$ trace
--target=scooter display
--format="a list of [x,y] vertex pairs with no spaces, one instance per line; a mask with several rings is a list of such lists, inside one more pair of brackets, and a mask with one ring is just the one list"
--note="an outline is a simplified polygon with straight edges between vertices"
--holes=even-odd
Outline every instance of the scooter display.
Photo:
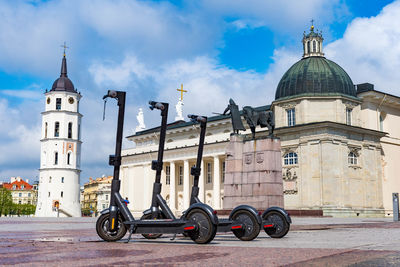
[[199,244],[205,244],[211,242],[215,236],[217,230],[218,218],[212,208],[205,204],[201,203],[197,203],[190,206],[185,215],[178,219],[174,215],[161,195],[161,172],[163,168],[163,160],[164,146],[166,134],[168,110],[169,104],[167,103],[151,101],[149,102],[151,110],[155,109],[160,110],[162,119],[161,123],[158,154],[157,159],[152,161],[152,169],[156,171],[155,180],[153,187],[152,201],[150,209],[144,212],[144,217],[149,219],[143,219],[135,220],[129,209],[125,204],[119,192],[120,186],[119,174],[121,162],[121,153],[124,116],[126,92],[109,90],[103,99],[112,98],[116,99],[119,107],[116,141],[115,155],[110,155],[109,164],[114,167],[114,176],[112,181],[110,205],[108,209],[103,210],[96,223],[96,230],[98,235],[105,241],[117,241],[124,237],[128,229],[130,233],[127,242],[129,242],[131,235],[136,233],[141,234],[155,235],[167,233],[174,234],[186,234],[195,242]]
[[[255,208],[248,205],[240,205],[232,210],[228,219],[219,219],[217,232],[227,232],[232,231],[237,238],[244,241],[250,241],[257,237],[262,227],[269,236],[273,238],[282,238],[287,234],[290,228],[291,219],[288,213],[283,209],[279,207],[271,207],[267,209],[261,214]],[[198,198],[199,190],[198,184],[201,171],[200,165],[202,158],[207,122],[207,117],[195,115],[188,115],[192,122],[196,123],[200,123],[200,134],[198,152],[196,164],[191,170],[191,175],[194,175],[190,204],[201,203],[200,199]]]

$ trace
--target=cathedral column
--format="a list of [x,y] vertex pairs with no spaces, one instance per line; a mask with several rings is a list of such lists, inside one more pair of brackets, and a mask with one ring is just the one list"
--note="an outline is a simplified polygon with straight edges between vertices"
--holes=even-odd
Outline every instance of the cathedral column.
[[213,208],[216,210],[221,209],[221,205],[220,184],[220,160],[218,156],[214,156],[214,163],[213,182],[213,204],[214,202]]
[[200,165],[201,171],[199,178],[199,185],[198,183],[199,189],[199,197],[200,201],[204,203],[205,184],[204,183],[204,174],[205,170],[204,165],[204,161],[202,160]]
[[172,211],[174,212],[176,209],[176,186],[175,167],[175,162],[171,161],[173,162],[170,162],[170,200],[169,205]]
[[184,164],[183,189],[183,206],[185,210],[189,207],[190,201],[190,191],[189,166],[189,160],[184,160]]

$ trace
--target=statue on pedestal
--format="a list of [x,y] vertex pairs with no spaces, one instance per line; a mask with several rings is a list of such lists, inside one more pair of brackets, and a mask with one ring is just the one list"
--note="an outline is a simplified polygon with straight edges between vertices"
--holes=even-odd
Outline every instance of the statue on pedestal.
[[245,131],[246,130],[242,122],[241,117],[239,110],[238,105],[236,105],[233,99],[230,99],[227,108],[224,110],[223,115],[227,115],[225,114],[231,115],[232,126],[233,128],[234,133],[238,134],[239,132],[239,130]]
[[146,128],[144,122],[144,117],[142,108],[139,108],[139,111],[136,117],[137,121],[139,125],[137,126],[136,127],[136,132],[138,132],[144,130]]

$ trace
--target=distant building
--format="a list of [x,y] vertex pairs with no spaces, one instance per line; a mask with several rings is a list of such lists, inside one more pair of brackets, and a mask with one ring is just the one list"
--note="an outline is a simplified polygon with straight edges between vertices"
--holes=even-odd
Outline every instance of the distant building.
[[84,184],[83,198],[82,207],[83,210],[89,210],[96,214],[106,207],[108,207],[110,199],[111,187],[112,176],[105,177],[101,177],[95,179],[89,178],[89,182]]
[[30,181],[27,179],[24,181],[21,177],[11,177],[10,182],[11,183],[3,183],[3,188],[5,188],[11,191],[13,203],[18,204],[36,204],[37,200],[37,190],[34,189],[33,186],[28,183]]

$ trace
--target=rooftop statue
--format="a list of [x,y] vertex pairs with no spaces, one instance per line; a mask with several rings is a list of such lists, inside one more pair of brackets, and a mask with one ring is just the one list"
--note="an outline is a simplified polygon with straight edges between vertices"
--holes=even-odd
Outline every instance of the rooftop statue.
[[238,105],[236,105],[233,99],[230,99],[227,108],[224,110],[223,115],[231,115],[232,126],[233,128],[234,133],[239,133],[239,130],[245,131],[246,130],[242,122],[241,117],[239,110]]
[[271,111],[257,111],[252,107],[248,106],[244,106],[246,107],[243,107],[243,114],[251,130],[252,134],[252,138],[255,139],[255,129],[258,124],[262,127],[260,128],[268,127],[269,135],[271,137],[273,137],[273,133],[275,126],[274,117],[274,113]]
[[142,108],[139,108],[139,111],[136,117],[138,124],[138,126],[136,126],[136,132],[138,132],[144,130],[146,127],[144,121],[144,116]]

